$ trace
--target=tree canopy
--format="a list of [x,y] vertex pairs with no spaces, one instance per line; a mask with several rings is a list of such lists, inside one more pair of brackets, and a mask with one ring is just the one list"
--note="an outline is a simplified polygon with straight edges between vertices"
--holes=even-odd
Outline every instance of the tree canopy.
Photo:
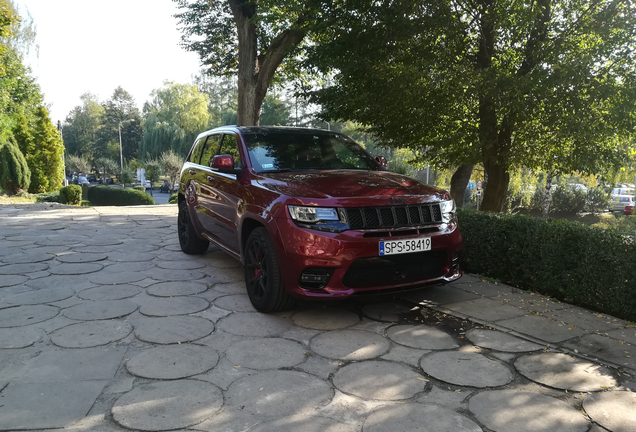
[[[29,192],[35,193],[53,191],[61,188],[63,177],[63,149],[61,139],[58,132],[52,123],[39,86],[31,74],[31,70],[23,64],[23,54],[28,51],[33,42],[35,35],[33,23],[30,18],[23,20],[16,11],[11,1],[0,0],[0,137],[6,144],[15,143],[6,155],[12,154],[7,160],[18,161],[24,160],[28,166],[29,182],[22,182],[20,188],[28,187]],[[16,192],[19,188],[11,187],[6,192]],[[5,170],[4,175],[8,175],[9,170]],[[18,167],[20,163],[11,165]]]
[[151,94],[151,100],[144,104],[143,138],[141,143],[139,152],[141,157],[155,159],[159,158],[161,153],[171,150],[178,154],[185,155],[190,148],[195,137],[207,128],[209,120],[207,95],[200,93],[196,85],[192,84],[179,84],[172,82],[165,82],[162,88],[154,90]]
[[420,158],[444,167],[482,162],[487,178],[483,210],[501,211],[506,194],[510,170],[523,166],[535,169],[557,168],[562,172],[580,171],[596,173],[623,163],[633,132],[636,101],[635,47],[636,3],[626,0],[537,0],[526,2],[512,2],[501,0],[402,2],[380,2],[360,0],[330,2],[333,10],[315,33],[322,36],[313,47],[308,64],[332,75],[331,85],[314,93],[313,100],[322,105],[326,118],[352,120],[366,125],[383,145],[413,148]]

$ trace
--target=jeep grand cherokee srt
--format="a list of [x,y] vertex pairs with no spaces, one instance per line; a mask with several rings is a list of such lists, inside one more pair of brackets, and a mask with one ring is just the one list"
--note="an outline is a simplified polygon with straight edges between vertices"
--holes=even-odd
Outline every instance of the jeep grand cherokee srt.
[[344,298],[355,294],[414,288],[430,283],[448,282],[460,278],[459,257],[462,247],[462,239],[458,229],[454,202],[446,191],[425,185],[411,178],[386,171],[384,157],[374,158],[347,136],[323,130],[294,128],[227,126],[204,132],[198,136],[181,171],[178,199],[178,231],[181,248],[187,254],[203,254],[212,242],[243,263],[247,292],[254,307],[261,312],[273,312],[290,306],[294,297],[317,298]]

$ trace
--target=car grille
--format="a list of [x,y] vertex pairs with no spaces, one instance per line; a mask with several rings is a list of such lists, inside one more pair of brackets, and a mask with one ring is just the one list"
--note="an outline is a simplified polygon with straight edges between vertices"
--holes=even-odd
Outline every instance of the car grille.
[[442,223],[440,204],[419,204],[421,205],[399,206],[373,207],[353,208],[345,208],[347,216],[348,223],[351,229],[367,229],[390,228],[413,227],[429,224]]
[[347,271],[343,279],[343,285],[350,288],[379,287],[428,280],[443,276],[446,272],[445,266],[447,255],[445,251],[428,251],[418,253],[366,258],[362,258],[354,261]]

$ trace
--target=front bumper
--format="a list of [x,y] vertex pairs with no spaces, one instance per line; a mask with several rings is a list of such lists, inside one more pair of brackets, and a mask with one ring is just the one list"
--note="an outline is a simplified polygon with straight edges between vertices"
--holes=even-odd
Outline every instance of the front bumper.
[[[433,232],[429,229],[382,232],[348,230],[341,233],[332,233],[297,227],[290,219],[275,219],[277,227],[276,243],[284,286],[288,293],[297,297],[324,298],[345,298],[353,295],[414,288],[427,284],[452,281],[460,278],[459,259],[462,249],[462,239],[456,224],[439,226],[439,230]],[[379,240],[389,240],[419,238],[424,236],[432,237],[431,251],[412,254],[393,255],[386,257],[379,257]],[[301,280],[302,274],[316,274],[321,272],[330,274],[327,284],[312,284]]]

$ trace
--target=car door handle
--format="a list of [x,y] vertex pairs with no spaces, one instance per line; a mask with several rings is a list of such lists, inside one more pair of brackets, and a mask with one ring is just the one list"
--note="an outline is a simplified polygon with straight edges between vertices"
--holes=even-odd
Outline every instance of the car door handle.
[[188,171],[190,175],[195,175],[196,173],[196,171],[191,169]]
[[207,176],[207,180],[213,182],[211,181],[215,181],[215,178],[211,176]]

